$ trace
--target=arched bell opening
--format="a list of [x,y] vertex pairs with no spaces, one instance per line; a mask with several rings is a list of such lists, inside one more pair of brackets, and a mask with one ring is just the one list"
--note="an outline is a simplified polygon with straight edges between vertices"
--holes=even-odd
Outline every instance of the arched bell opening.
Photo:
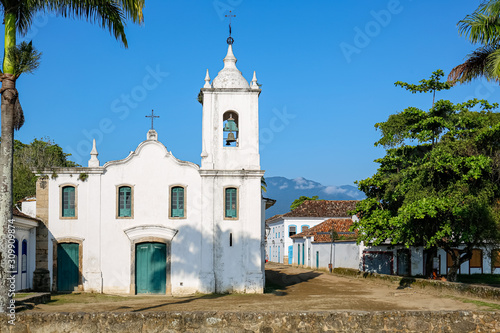
[[223,116],[223,145],[226,147],[238,147],[239,143],[239,117],[237,112],[233,111],[226,111]]

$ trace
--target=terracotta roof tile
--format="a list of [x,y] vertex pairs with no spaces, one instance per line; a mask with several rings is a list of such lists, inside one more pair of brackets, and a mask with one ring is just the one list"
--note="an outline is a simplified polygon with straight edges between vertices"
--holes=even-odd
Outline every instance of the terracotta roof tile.
[[275,215],[271,217],[266,220],[266,224],[275,222],[277,220],[283,216],[285,215],[283,214],[279,214]]
[[336,231],[340,238],[345,239],[357,239],[357,230],[353,233],[349,231],[349,229],[353,223],[352,218],[333,218],[325,221],[305,231],[290,237],[293,238],[297,238],[310,237],[314,236],[314,243],[323,242],[331,242],[331,238],[330,233],[332,228]]
[[303,202],[300,206],[293,210],[283,215],[283,217],[346,217],[350,216],[347,212],[355,209],[356,205],[359,201],[357,200],[308,200]]

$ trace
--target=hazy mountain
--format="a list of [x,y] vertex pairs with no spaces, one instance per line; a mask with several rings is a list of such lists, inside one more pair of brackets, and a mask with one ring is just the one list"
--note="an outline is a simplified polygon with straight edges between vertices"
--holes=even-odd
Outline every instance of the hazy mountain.
[[319,199],[330,200],[360,200],[365,198],[364,193],[360,192],[355,186],[348,185],[336,186],[326,186],[316,182],[300,177],[293,179],[289,179],[282,177],[266,177],[267,191],[263,196],[276,200],[276,204],[272,207],[266,210],[266,219],[274,215],[286,213],[290,211],[290,206],[293,201],[301,196],[311,197],[318,195]]

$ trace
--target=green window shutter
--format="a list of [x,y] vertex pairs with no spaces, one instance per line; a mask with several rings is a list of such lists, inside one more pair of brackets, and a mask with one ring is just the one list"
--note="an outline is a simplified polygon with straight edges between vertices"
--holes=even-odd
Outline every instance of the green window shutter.
[[124,186],[119,188],[119,216],[122,217],[131,217],[131,188],[127,186]]
[[237,192],[236,188],[226,188],[225,193],[225,217],[230,218],[236,218],[237,216]]
[[171,217],[184,217],[184,188],[182,187],[173,187],[171,190]]
[[75,188],[71,186],[68,186],[63,188],[62,192],[63,196],[62,201],[62,216],[65,217],[75,217]]

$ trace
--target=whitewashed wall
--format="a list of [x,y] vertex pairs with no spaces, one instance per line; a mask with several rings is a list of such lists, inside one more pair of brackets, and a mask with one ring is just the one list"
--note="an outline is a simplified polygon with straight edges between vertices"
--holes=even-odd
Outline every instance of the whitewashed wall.
[[[293,240],[289,236],[289,230],[290,226],[296,226],[297,234],[302,232],[301,231],[302,226],[307,226],[310,228],[319,224],[328,219],[327,217],[315,218],[285,217],[268,224],[271,229],[267,241],[266,255],[269,261],[289,264],[288,260],[289,246],[293,246]],[[295,250],[294,252],[293,251],[295,257]]]
[[[18,242],[17,270],[17,274],[15,274],[15,289],[16,291],[20,290],[31,289],[33,282],[33,273],[35,268],[36,233],[36,227],[38,222],[18,216],[13,216],[14,221],[13,223],[15,231],[14,235]],[[23,240],[27,242],[26,269],[25,273],[22,272],[23,268],[22,249]]]

